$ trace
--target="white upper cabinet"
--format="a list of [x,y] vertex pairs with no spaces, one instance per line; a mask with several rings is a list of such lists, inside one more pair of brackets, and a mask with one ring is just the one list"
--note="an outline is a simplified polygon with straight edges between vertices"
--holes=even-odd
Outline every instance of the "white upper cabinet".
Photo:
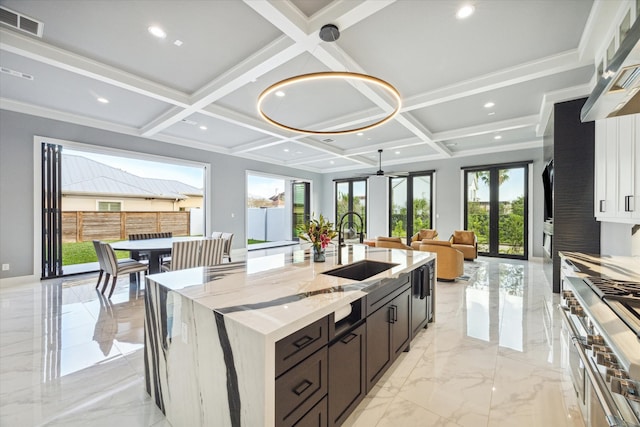
[[603,221],[616,222],[637,223],[640,216],[640,114],[635,114],[596,121],[595,148],[595,200],[594,207],[596,219]]

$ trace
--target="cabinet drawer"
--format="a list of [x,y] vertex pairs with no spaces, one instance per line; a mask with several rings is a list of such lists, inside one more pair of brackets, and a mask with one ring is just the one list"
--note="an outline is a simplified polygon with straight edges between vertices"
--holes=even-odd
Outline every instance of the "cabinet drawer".
[[307,413],[303,417],[293,424],[292,423],[292,427],[327,427],[327,396],[319,402]]
[[326,347],[313,354],[280,377],[276,379],[275,388],[276,397],[275,401],[276,425],[292,425],[312,408],[327,392],[327,371],[328,351]]
[[328,343],[329,329],[328,316],[317,321],[282,339],[276,343],[275,354],[275,364],[276,378],[317,350]]
[[394,281],[393,281],[383,285],[367,295],[367,301],[366,306],[367,310],[366,314],[368,316],[383,306],[405,290],[409,285],[410,274],[404,274]]

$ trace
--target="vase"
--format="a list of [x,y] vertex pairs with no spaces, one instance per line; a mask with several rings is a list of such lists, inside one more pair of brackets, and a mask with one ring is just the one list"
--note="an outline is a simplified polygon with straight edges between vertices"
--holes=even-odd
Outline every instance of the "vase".
[[325,262],[325,248],[319,248],[314,246],[313,249],[313,258],[314,262]]

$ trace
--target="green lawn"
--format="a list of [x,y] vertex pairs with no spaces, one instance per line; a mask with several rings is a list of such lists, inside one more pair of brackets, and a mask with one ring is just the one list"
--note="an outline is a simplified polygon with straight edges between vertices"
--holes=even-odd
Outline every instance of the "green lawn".
[[247,243],[250,244],[252,244],[265,243],[269,241],[260,240],[248,239]]
[[[97,256],[92,241],[87,242],[79,242],[63,243],[62,245],[63,265],[70,265],[97,262]],[[129,251],[115,251],[118,259],[129,258]]]

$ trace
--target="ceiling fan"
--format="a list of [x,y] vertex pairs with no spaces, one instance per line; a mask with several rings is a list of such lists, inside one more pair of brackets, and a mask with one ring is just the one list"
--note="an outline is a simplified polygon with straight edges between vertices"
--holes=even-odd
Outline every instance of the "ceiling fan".
[[383,150],[382,149],[378,149],[379,157],[379,168],[375,173],[363,174],[365,176],[384,176],[391,177],[408,176],[410,172],[393,172],[385,173],[382,169],[381,162],[381,158]]

